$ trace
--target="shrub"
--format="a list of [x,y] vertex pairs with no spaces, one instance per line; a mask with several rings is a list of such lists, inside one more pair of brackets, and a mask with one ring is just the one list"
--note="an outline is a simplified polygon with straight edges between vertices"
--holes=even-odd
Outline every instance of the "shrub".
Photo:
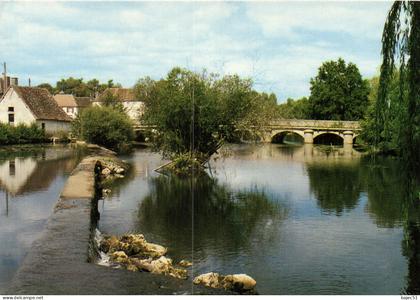
[[44,131],[35,123],[30,124],[32,125],[19,124],[16,126],[12,126],[4,123],[0,123],[0,144],[5,145],[16,144],[39,143],[46,142],[47,138]]
[[74,134],[89,142],[107,147],[117,151],[124,147],[124,145],[130,144],[134,137],[133,126],[129,118],[125,113],[110,107],[106,107],[94,106],[96,107],[91,107],[84,110],[77,121],[79,123],[72,128],[75,130]]

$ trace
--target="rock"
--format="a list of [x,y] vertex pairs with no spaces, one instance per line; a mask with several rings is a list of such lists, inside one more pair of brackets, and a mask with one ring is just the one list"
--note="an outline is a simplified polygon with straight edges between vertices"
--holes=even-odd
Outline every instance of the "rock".
[[211,273],[202,274],[194,278],[193,283],[196,284],[201,284],[208,287],[215,288],[221,288],[222,286],[221,282],[223,279],[224,278],[217,273],[209,272]]
[[156,258],[156,257],[160,257],[165,255],[167,252],[167,248],[164,247],[160,245],[146,242],[143,245],[143,251],[144,253]]
[[110,174],[111,174],[111,170],[108,168],[104,168],[101,172],[102,175],[107,176]]
[[184,267],[188,267],[192,266],[192,263],[186,260],[181,260],[178,264],[179,266]]
[[102,193],[106,195],[112,192],[111,191],[110,189],[103,189],[102,192]]
[[139,270],[136,266],[132,264],[128,264],[127,266],[127,270],[134,272],[139,271]]
[[235,274],[231,275],[225,275],[221,283],[224,288],[238,292],[242,292],[252,290],[256,285],[256,281],[251,277],[245,274]]
[[125,172],[124,168],[118,167],[117,166],[114,170],[116,174],[124,174]]
[[106,238],[100,242],[100,250],[106,253],[110,252],[114,252],[118,250],[119,250],[119,246],[120,242],[119,241],[115,236],[111,236],[111,237]]
[[194,284],[201,284],[213,288],[223,288],[227,290],[230,290],[241,293],[253,290],[256,285],[256,281],[248,275],[244,274],[238,274],[222,276],[221,274],[211,272],[197,276],[193,281]]
[[159,274],[168,275],[180,279],[184,279],[188,278],[186,270],[174,268],[172,264],[172,260],[163,256],[162,256],[155,260],[150,259],[152,258],[140,260],[142,259],[131,258],[131,261],[138,269],[150,272],[155,274]]
[[114,260],[119,263],[126,263],[128,261],[128,257],[124,251],[117,251],[113,253],[112,252],[112,256],[113,260]]
[[114,176],[115,178],[119,178],[120,179],[126,177],[124,175],[120,174],[115,174]]

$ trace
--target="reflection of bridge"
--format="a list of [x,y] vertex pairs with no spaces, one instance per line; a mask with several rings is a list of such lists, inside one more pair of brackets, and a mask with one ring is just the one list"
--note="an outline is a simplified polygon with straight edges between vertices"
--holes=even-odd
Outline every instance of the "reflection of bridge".
[[[361,127],[358,121],[341,121],[319,120],[280,119],[280,120],[273,121],[263,127],[263,142],[271,142],[276,139],[281,141],[286,135],[291,133],[301,136],[306,144],[313,144],[314,140],[324,135],[334,135],[340,137],[342,140],[344,145],[352,145],[355,137],[359,135]],[[136,125],[134,130],[141,132],[153,130],[155,126]]]
[[301,136],[306,144],[313,144],[315,139],[323,135],[329,134],[335,135],[343,139],[343,144],[352,144],[355,137],[360,133],[361,129],[359,122],[353,121],[338,121],[316,120],[288,120],[284,119],[274,121],[265,127],[264,142],[271,142],[275,137],[280,137],[280,140],[289,133],[293,133]]

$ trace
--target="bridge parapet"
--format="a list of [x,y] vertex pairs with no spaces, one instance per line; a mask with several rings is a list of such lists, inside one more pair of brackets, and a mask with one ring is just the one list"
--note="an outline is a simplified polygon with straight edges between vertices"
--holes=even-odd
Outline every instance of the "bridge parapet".
[[324,130],[348,130],[357,131],[361,130],[360,122],[356,121],[345,121],[323,120],[310,120],[288,119],[279,119],[271,122],[267,127],[276,128],[290,128],[301,129]]

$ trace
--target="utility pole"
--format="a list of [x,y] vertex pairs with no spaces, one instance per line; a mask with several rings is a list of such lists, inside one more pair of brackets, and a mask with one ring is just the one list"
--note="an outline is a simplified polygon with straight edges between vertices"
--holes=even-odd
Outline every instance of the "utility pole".
[[29,87],[31,87],[31,78],[29,76],[28,83]]

